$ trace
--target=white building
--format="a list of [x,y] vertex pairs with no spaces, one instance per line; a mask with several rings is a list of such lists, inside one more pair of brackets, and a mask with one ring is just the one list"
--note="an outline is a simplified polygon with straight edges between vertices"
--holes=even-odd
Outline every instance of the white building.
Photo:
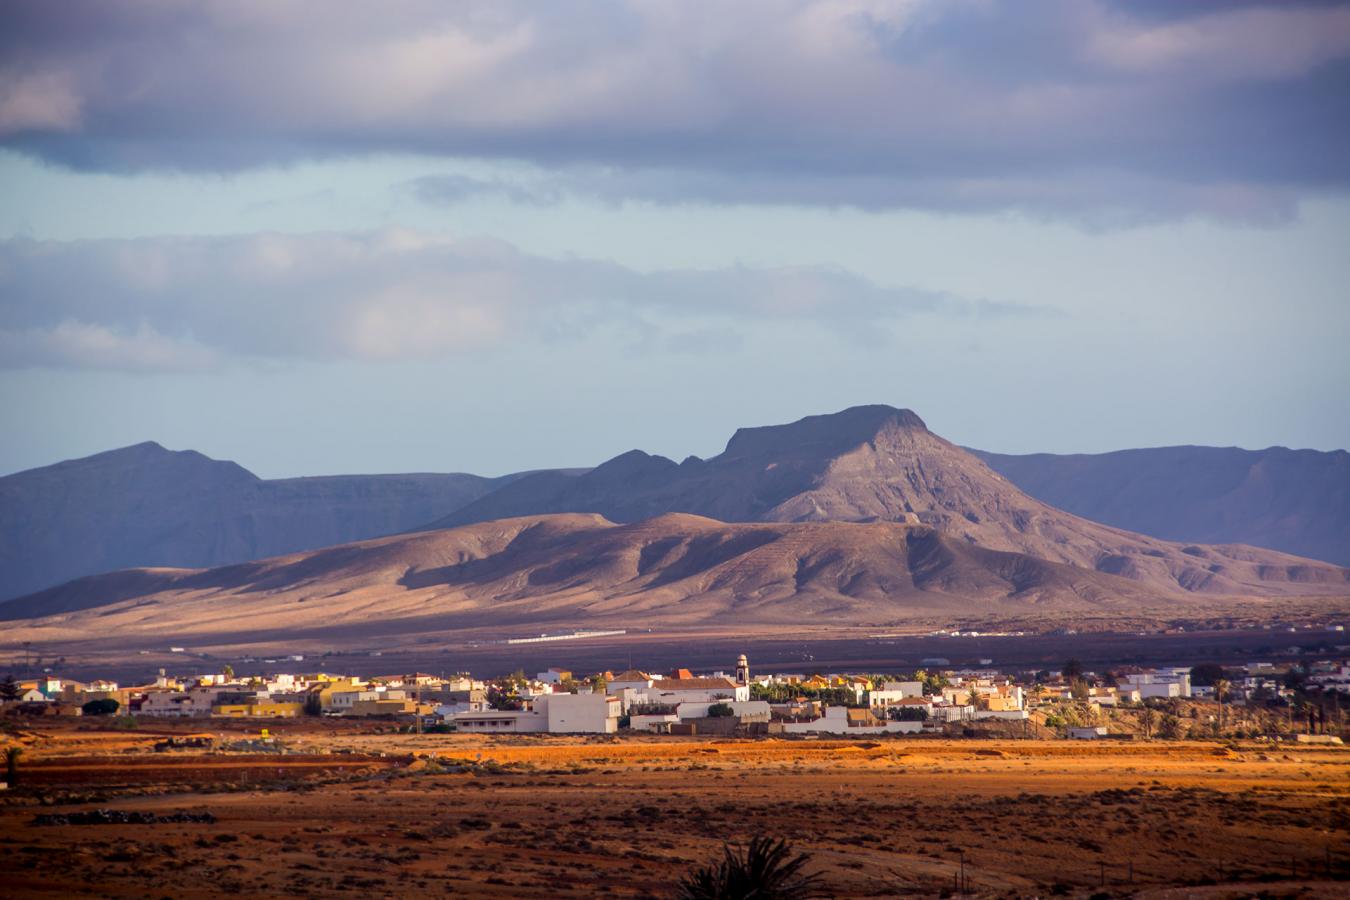
[[1170,667],[1147,672],[1126,674],[1120,680],[1121,688],[1138,690],[1142,698],[1159,697],[1188,697],[1192,695],[1189,669],[1181,667]]
[[1069,739],[1084,740],[1093,740],[1102,738],[1107,736],[1107,728],[1104,726],[1095,726],[1091,727],[1071,727],[1067,730]]
[[739,684],[725,677],[685,678],[656,680],[646,693],[644,702],[667,705],[677,705],[681,703],[712,703],[720,701],[750,701],[750,685]]
[[535,705],[544,704],[548,733],[585,733],[612,734],[618,730],[618,722],[621,712],[621,703],[619,698],[601,694],[592,693],[588,694],[557,694],[539,698]]
[[867,692],[869,706],[876,708],[882,708],[900,704],[904,700],[923,697],[922,683],[917,681],[907,682],[890,681],[884,683],[881,689],[875,689]]
[[617,732],[621,706],[619,699],[602,694],[550,694],[536,697],[526,710],[485,710],[455,713],[450,718],[459,731],[486,733],[591,733],[604,734]]
[[451,720],[458,714],[484,711],[488,708],[486,703],[472,700],[458,700],[451,702],[444,702],[436,706],[434,713],[444,720]]
[[890,733],[918,733],[922,728],[922,723],[917,721],[882,721],[873,716],[869,710],[833,706],[827,707],[823,716],[814,720],[802,722],[784,722],[781,727],[785,733],[823,733],[848,735],[885,734]]
[[629,727],[635,731],[663,731],[668,730],[670,725],[679,721],[679,717],[674,714],[649,714],[631,716]]
[[888,681],[883,683],[882,690],[888,692],[899,692],[905,697],[921,697],[924,695],[923,688],[923,682],[919,681]]
[[199,714],[204,715],[209,714],[211,709],[209,701],[201,710],[197,708],[191,696],[186,693],[171,691],[153,691],[145,695],[137,712],[138,715],[160,717],[186,717]]
[[931,705],[929,714],[930,720],[937,722],[955,722],[973,720],[975,713],[975,707],[968,704],[936,703]]
[[460,713],[454,715],[452,721],[458,731],[478,733],[533,733],[546,732],[548,728],[548,717],[535,710],[483,710],[474,712]]

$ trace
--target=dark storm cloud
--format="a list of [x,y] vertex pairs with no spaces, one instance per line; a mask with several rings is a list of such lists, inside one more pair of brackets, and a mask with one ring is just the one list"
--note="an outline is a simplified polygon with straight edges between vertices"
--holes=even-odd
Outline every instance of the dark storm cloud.
[[[982,0],[855,0],[650,3],[638,2],[317,4],[278,2],[28,2],[0,9],[0,141],[74,168],[229,170],[304,159],[388,151],[530,160],[559,182],[514,196],[515,185],[489,183],[486,189],[522,202],[550,202],[559,190],[661,202],[792,203],[967,210],[1010,209],[1107,221],[1197,213],[1256,220],[1283,217],[1307,191],[1344,189],[1350,177],[1350,6],[1340,3],[1135,3],[1071,0],[1029,3]],[[455,199],[455,186],[441,182],[439,200]]]

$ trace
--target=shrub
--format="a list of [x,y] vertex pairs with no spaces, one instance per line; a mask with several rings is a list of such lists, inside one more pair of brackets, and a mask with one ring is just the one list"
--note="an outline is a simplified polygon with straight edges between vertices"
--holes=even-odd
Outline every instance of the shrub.
[[87,716],[92,716],[111,715],[117,713],[120,707],[120,703],[115,699],[110,698],[92,700],[83,704],[82,709],[83,714]]
[[9,787],[13,787],[17,785],[18,781],[18,762],[23,753],[23,748],[16,746],[10,746],[4,750],[4,756],[6,767],[6,782]]
[[822,886],[818,875],[808,875],[801,872],[810,859],[805,853],[792,857],[790,846],[784,841],[759,836],[752,839],[746,848],[733,850],[729,845],[724,846],[722,862],[700,868],[681,880],[676,889],[676,897],[685,900],[797,900],[821,895]]
[[730,717],[734,715],[734,711],[731,706],[725,703],[718,703],[710,706],[707,711],[708,717],[716,718],[725,717]]

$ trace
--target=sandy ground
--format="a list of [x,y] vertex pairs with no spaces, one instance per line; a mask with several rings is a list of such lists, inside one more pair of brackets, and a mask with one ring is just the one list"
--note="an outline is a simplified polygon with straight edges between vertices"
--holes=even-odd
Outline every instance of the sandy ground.
[[[44,726],[21,736],[27,785],[0,799],[0,883],[6,896],[382,896],[412,894],[515,897],[666,896],[682,873],[717,856],[723,843],[761,834],[785,837],[809,856],[834,897],[937,896],[952,890],[963,866],[975,896],[1350,897],[1350,825],[1350,749],[1192,743],[1101,743],[888,739],[879,741],[564,738],[378,734],[355,727],[276,725],[288,753],[152,751],[162,734],[88,731],[73,725]],[[34,817],[101,808],[160,814],[210,812],[214,823],[39,825]],[[226,742],[247,738],[247,723],[211,726]]]

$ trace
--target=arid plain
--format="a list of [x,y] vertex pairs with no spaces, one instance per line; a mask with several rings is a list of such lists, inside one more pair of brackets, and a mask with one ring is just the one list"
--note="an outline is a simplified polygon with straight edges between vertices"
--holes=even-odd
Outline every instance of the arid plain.
[[[757,833],[784,837],[810,858],[832,896],[945,896],[964,886],[972,896],[1350,897],[1345,877],[1350,868],[1350,748],[1291,744],[1140,741],[1084,744],[1037,740],[886,739],[873,741],[516,737],[396,734],[337,723],[281,723],[270,730],[279,746],[261,749],[257,723],[209,723],[216,750],[154,748],[168,737],[191,734],[186,726],[123,731],[72,724],[42,724],[15,736],[25,748],[20,784],[0,801],[0,880],[14,896],[287,896],[492,895],[504,897],[668,896],[679,877]],[[81,822],[76,812],[97,818],[165,818],[137,823]]]

